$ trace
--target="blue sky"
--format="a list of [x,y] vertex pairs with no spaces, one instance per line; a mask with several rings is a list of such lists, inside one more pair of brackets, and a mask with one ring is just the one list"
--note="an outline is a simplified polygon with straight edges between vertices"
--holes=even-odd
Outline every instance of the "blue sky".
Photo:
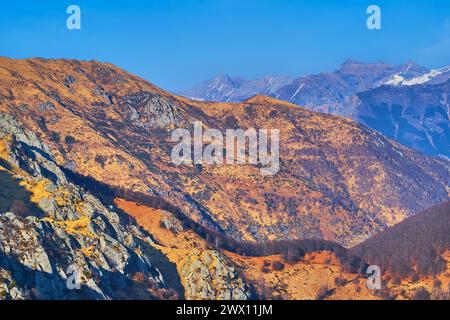
[[[0,4],[0,55],[18,58],[34,57],[92,59],[110,62],[141,76],[167,90],[181,90],[221,72],[250,78],[269,74],[299,76],[308,73],[334,70],[347,58],[369,62],[378,61],[397,63],[412,60],[429,67],[450,66],[450,1],[446,0],[284,0],[150,0],[146,1],[128,0],[101,1],[87,0],[19,1]],[[382,10],[382,30],[372,32],[366,28],[366,8],[371,4],[378,4]],[[82,13],[82,30],[70,31],[66,28],[66,8],[72,4],[80,5]]]

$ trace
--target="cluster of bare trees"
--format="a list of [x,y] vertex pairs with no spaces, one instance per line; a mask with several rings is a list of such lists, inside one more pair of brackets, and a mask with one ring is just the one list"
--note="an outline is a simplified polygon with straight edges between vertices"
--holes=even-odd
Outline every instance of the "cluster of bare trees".
[[229,251],[244,256],[257,256],[282,255],[286,263],[293,263],[297,262],[303,258],[305,254],[313,252],[324,251],[333,252],[340,261],[342,266],[345,271],[357,273],[363,273],[367,265],[358,256],[350,254],[348,250],[334,242],[321,239],[306,239],[259,242],[242,241],[231,238],[216,230],[213,230],[196,222],[186,215],[178,208],[159,196],[151,195],[142,193],[123,188],[114,187],[101,183],[90,177],[85,177],[67,170],[66,174],[78,184],[84,187],[108,203],[112,203],[114,197],[118,197],[157,209],[161,209],[171,213],[182,222],[184,228],[191,230],[204,239],[213,247]]
[[422,275],[435,275],[440,273],[446,269],[446,265],[445,260],[441,256],[444,251],[450,249],[450,201],[447,201],[426,210],[371,238],[362,244],[350,250],[354,253],[370,263],[379,265],[383,269],[402,277]]

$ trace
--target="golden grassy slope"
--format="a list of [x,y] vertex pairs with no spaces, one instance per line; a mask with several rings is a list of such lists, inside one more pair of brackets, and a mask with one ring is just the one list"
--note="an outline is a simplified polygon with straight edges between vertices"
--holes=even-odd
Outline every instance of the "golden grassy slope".
[[[225,255],[236,265],[246,279],[255,284],[260,295],[269,295],[273,298],[280,297],[287,299],[316,299],[316,295],[320,288],[325,285],[331,288],[335,288],[334,280],[337,276],[349,281],[357,279],[358,280],[337,288],[334,293],[330,295],[327,299],[378,299],[379,297],[372,295],[364,286],[364,280],[353,274],[345,274],[341,272],[339,262],[333,254],[324,252],[308,254],[302,261],[292,265],[286,264],[283,270],[277,271],[270,267],[267,273],[261,270],[266,261],[270,264],[274,261],[282,261],[282,257],[278,256],[256,257],[244,257],[224,250]],[[187,258],[192,258],[192,253],[196,253],[199,257],[207,251],[209,246],[205,241],[189,230],[173,229],[171,230],[163,226],[165,220],[170,220],[172,225],[179,226],[179,222],[168,212],[151,208],[121,199],[116,199],[116,205],[136,219],[137,223],[151,234],[157,243],[156,247],[175,263],[180,271]]]
[[[366,300],[379,299],[379,297],[371,293],[365,286],[365,280],[354,274],[342,273],[339,262],[333,254],[326,252],[318,252],[307,254],[300,262],[293,264],[284,263],[282,256],[252,257],[244,257],[231,253],[226,253],[243,271],[246,277],[256,283],[259,292],[263,295],[269,294],[277,298],[292,300],[313,300],[318,299],[318,293],[324,286],[333,292],[324,299],[349,300]],[[284,266],[282,270],[279,271],[273,268],[273,262],[282,262]],[[339,278],[348,283],[337,285],[335,284],[335,278]]]

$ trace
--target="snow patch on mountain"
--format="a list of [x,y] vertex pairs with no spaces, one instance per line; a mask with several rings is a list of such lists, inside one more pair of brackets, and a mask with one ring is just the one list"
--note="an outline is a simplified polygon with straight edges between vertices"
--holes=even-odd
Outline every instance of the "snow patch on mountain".
[[403,72],[395,74],[387,81],[385,83],[386,85],[401,86],[411,86],[416,85],[425,84],[436,78],[449,72],[450,72],[450,66],[444,68],[438,69],[434,69],[427,73],[413,78],[408,80],[403,76]]
[[305,85],[306,84],[302,83],[291,97],[290,99],[292,100],[297,96],[300,91]]

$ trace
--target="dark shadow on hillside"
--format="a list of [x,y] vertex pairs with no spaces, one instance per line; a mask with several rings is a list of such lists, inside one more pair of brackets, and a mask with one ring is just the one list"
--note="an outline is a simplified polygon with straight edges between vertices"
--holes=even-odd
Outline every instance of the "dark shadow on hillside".
[[[185,299],[185,290],[181,282],[181,280],[175,264],[169,261],[167,257],[163,253],[156,249],[152,247],[147,243],[139,239],[135,239],[138,244],[145,254],[147,256],[151,257],[151,263],[160,271],[163,276],[166,286],[173,289],[178,293],[179,299]],[[156,277],[157,273],[152,276]]]
[[0,159],[0,167],[6,168],[5,169],[10,171],[12,170],[12,166],[5,160],[1,158]]
[[10,285],[26,290],[26,299],[39,299],[52,300],[63,299],[68,300],[91,299],[101,299],[102,297],[95,291],[84,285],[81,285],[79,290],[69,290],[67,287],[67,281],[55,272],[51,274],[36,270],[31,269],[17,261],[16,259],[10,256],[0,253],[0,268],[4,269],[10,272],[15,283]]
[[[45,215],[43,211],[34,204],[29,201],[32,195],[31,193],[19,184],[20,180],[16,178],[11,174],[8,171],[0,170],[0,212],[5,212],[10,211],[21,217],[32,216],[42,217]],[[6,168],[3,164],[1,165]]]

